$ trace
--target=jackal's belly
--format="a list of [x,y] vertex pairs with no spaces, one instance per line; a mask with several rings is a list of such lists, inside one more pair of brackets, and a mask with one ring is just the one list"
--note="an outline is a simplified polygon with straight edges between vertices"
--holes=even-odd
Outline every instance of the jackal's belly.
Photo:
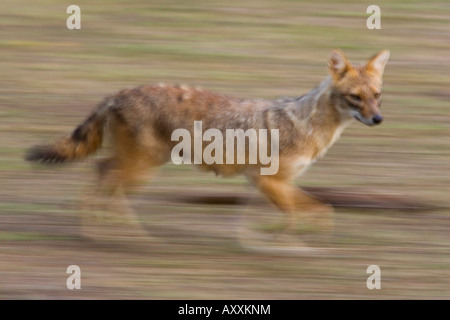
[[208,164],[203,163],[201,164],[195,165],[199,170],[209,172],[209,171],[214,172],[216,176],[228,177],[232,177],[241,175],[245,175],[249,173],[249,171],[253,171],[258,174],[260,170],[256,165],[240,164],[212,164],[208,165]]

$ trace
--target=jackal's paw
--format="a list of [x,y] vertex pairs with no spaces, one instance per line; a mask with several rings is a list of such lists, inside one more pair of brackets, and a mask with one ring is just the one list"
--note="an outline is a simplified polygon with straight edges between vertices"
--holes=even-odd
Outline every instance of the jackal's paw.
[[335,229],[335,222],[334,211],[328,207],[324,206],[317,210],[303,213],[299,215],[298,219],[298,223],[296,227],[297,234],[301,235],[304,240],[308,242],[319,242],[327,241],[333,237]]
[[82,237],[98,242],[116,243],[151,244],[162,243],[159,239],[152,237],[141,223],[136,215],[132,212],[118,212],[103,210],[92,210],[90,211],[83,211],[80,216],[81,223],[80,232]]
[[306,208],[308,212],[309,211],[319,214],[333,214],[334,212],[334,210],[332,206],[326,203],[325,203],[319,202],[321,203],[317,203]]
[[246,226],[241,225],[237,234],[237,239],[240,247],[245,250],[256,253],[279,255],[314,255],[319,252],[317,249],[310,246],[302,240],[299,236],[285,232],[285,224],[282,232],[272,232],[262,231],[258,228],[245,228],[249,226]]

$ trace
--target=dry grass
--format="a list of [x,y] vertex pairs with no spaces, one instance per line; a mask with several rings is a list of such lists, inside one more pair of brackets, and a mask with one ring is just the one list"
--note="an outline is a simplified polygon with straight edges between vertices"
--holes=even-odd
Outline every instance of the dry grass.
[[[449,298],[450,244],[448,238],[450,219],[448,210],[450,137],[449,89],[450,9],[447,2],[379,1],[382,12],[382,30],[369,30],[365,28],[367,4],[287,1],[193,1],[183,4],[178,1],[77,1],[82,10],[82,30],[70,31],[65,28],[66,8],[49,0],[39,2],[6,0],[0,4],[0,71],[0,184],[0,298],[223,298],[246,299],[349,298]],[[336,255],[315,257],[288,257],[248,253],[236,244],[232,232],[240,215],[252,209],[245,205],[218,205],[170,201],[177,193],[213,191],[224,195],[250,191],[242,178],[220,180],[211,175],[197,173],[189,168],[166,165],[152,182],[142,187],[142,192],[132,196],[132,202],[146,230],[167,243],[143,244],[137,241],[126,245],[94,243],[80,237],[79,203],[81,194],[92,182],[90,161],[68,168],[48,169],[29,166],[22,159],[24,150],[31,145],[53,139],[73,129],[103,96],[121,88],[159,81],[188,83],[239,96],[273,98],[286,95],[297,96],[309,91],[326,75],[326,59],[334,47],[342,48],[352,61],[361,62],[380,49],[391,49],[391,60],[386,68],[383,108],[386,121],[374,130],[355,123],[329,153],[298,181],[305,186],[357,189],[364,194],[407,196],[445,209],[417,212],[339,208],[337,214]],[[77,263],[82,269],[82,291],[66,290],[66,267]],[[366,289],[366,267],[373,263],[382,269],[382,289],[378,291]]]

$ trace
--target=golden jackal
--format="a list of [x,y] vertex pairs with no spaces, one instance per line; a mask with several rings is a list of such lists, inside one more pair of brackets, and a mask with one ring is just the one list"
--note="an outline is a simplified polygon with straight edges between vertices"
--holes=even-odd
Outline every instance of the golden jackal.
[[88,118],[68,136],[51,145],[32,147],[26,155],[26,160],[43,162],[48,164],[82,159],[101,147],[104,129],[108,130],[112,137],[113,154],[110,158],[101,160],[98,167],[100,184],[111,190],[127,185],[150,168],[162,165],[171,159],[171,152],[177,142],[172,139],[173,130],[183,128],[194,134],[194,121],[201,121],[204,129],[217,129],[224,133],[227,129],[279,129],[279,135],[279,168],[274,175],[262,175],[259,169],[267,164],[229,164],[198,164],[203,168],[225,176],[242,174],[272,202],[290,217],[291,224],[297,210],[328,210],[326,206],[304,193],[293,184],[293,180],[326,151],[337,139],[345,128],[355,119],[369,126],[380,124],[383,119],[380,110],[383,71],[389,56],[389,51],[382,51],[374,56],[364,65],[352,65],[340,50],[333,50],[328,65],[330,75],[318,87],[298,98],[287,98],[273,101],[261,99],[238,99],[196,88],[158,84],[123,90],[112,96],[105,98]]

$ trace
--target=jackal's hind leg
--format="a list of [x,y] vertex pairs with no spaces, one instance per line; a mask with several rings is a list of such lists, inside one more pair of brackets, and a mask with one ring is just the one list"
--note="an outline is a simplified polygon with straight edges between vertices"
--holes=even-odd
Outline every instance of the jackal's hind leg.
[[144,166],[131,163],[125,163],[114,157],[100,160],[97,165],[97,184],[94,191],[88,196],[89,200],[81,215],[83,235],[92,238],[99,240],[110,240],[143,238],[148,236],[147,232],[141,224],[138,217],[132,208],[126,196],[127,190],[133,187],[133,182],[139,174],[144,171]]

